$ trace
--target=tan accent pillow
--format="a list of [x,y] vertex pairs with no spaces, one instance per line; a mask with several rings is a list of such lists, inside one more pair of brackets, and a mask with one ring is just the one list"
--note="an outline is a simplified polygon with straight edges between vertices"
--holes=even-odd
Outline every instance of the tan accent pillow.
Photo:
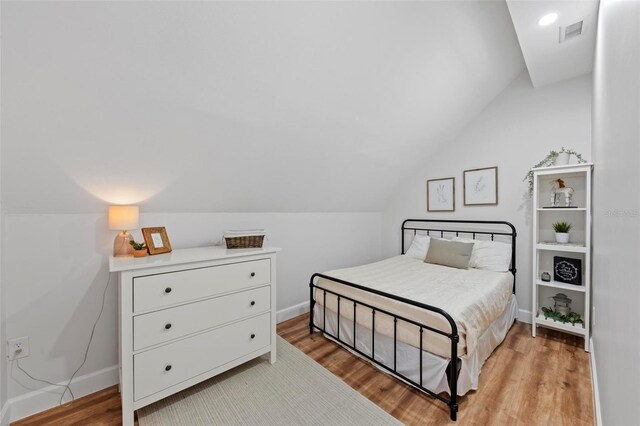
[[474,243],[470,243],[432,238],[430,242],[430,246],[425,261],[427,263],[437,264],[460,269],[467,269],[468,267],[472,252]]

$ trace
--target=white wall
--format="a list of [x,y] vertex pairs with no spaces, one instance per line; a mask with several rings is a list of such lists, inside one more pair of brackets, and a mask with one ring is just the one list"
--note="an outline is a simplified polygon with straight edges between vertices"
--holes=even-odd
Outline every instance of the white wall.
[[[2,193],[1,152],[2,154],[2,125],[0,121],[0,423],[4,425],[7,396],[7,382],[5,365],[1,360],[4,360],[6,356],[6,346],[5,344],[6,338],[5,304],[4,273],[3,263],[4,225],[4,207]],[[2,31],[0,30],[0,81],[1,79],[2,47]],[[0,3],[0,28],[1,30],[2,14],[2,6]],[[2,97],[2,89],[0,83],[0,100]],[[0,103],[0,117],[2,114],[2,108]]]
[[[591,80],[589,76],[534,89],[526,72],[518,77],[479,114],[468,127],[464,128],[457,138],[444,142],[423,159],[424,166],[413,178],[401,183],[396,189],[396,197],[389,201],[383,217],[383,255],[398,253],[400,249],[400,223],[407,218],[441,218],[464,219],[505,220],[515,224],[518,233],[517,246],[517,297],[521,309],[531,311],[531,202],[527,192],[527,183],[521,181],[531,167],[546,156],[550,150],[564,146],[573,148],[589,160],[591,148]],[[498,166],[499,184],[499,206],[487,206],[463,207],[462,174],[464,169]],[[426,179],[456,177],[456,210],[452,213],[426,213]]]
[[2,64],[5,209],[11,213],[95,213],[103,211],[105,201],[121,203],[145,201],[146,209],[158,212],[379,211],[395,183],[389,176],[407,175],[417,164],[414,155],[470,120],[525,67],[505,2],[334,2],[318,1],[220,2],[143,1],[53,2],[3,2]]
[[[105,214],[7,214],[5,230],[6,245],[12,249],[5,252],[6,269],[5,273],[6,297],[12,302],[6,306],[7,332],[10,337],[30,336],[31,356],[22,360],[20,364],[37,377],[57,382],[67,379],[80,364],[92,324],[100,306],[100,298],[107,280],[107,257],[111,250],[115,233],[107,230]],[[278,279],[277,306],[280,310],[308,300],[308,281],[311,273],[380,259],[380,213],[218,213],[168,214],[148,213],[141,215],[141,226],[166,226],[173,248],[216,244],[225,228],[265,227],[269,236],[267,244],[285,248],[278,256]],[[116,284],[114,276],[109,288],[105,311],[97,330],[87,363],[78,375],[99,371],[117,364],[117,331]],[[30,391],[11,378],[8,391],[16,403],[11,412],[13,419],[27,415],[31,409],[43,409],[57,401],[55,394],[33,395],[37,402],[24,401],[19,397]],[[29,388],[38,389],[43,384],[34,383],[14,369],[13,375]],[[74,388],[80,393],[89,385]]]
[[640,382],[640,341],[635,326],[640,323],[640,284],[638,276],[638,261],[640,254],[640,191],[640,84],[640,2],[601,0],[594,77],[593,154],[594,164],[594,266],[593,302],[595,310],[593,334],[603,425],[639,424],[640,416],[638,389]]

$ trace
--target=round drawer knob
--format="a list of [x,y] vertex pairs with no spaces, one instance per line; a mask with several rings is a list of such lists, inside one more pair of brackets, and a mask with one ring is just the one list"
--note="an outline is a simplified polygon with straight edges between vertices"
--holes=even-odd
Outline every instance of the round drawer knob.
[[252,306],[254,306],[256,302],[255,301],[251,301],[250,304]]
[[255,334],[252,333],[250,336],[251,339],[254,339],[255,338]]
[[165,287],[165,293],[167,294],[171,293],[172,289],[171,287],[167,287],[166,289]]
[[172,324],[171,323],[167,323],[165,326],[165,329],[168,330],[172,327]]
[[255,272],[251,272],[250,276],[253,277],[255,277],[256,273]]
[[172,368],[172,367],[170,364],[165,366],[165,371],[167,371],[167,372],[171,370]]

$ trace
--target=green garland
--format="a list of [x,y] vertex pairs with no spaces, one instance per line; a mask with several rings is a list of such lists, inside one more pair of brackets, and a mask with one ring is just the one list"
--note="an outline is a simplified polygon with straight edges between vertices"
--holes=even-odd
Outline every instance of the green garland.
[[[531,168],[548,167],[554,165],[554,164],[560,153],[565,153],[576,156],[579,163],[586,163],[582,156],[573,149],[567,149],[562,147],[560,151],[552,151],[542,160]],[[528,187],[529,195],[532,196],[533,194],[533,172],[531,169],[524,178],[523,182],[528,180]]]
[[582,324],[583,321],[580,315],[574,312],[571,312],[567,315],[557,312],[550,308],[542,307],[541,310],[545,318],[545,319],[550,318],[555,321],[566,323],[570,323],[573,325],[578,324]]

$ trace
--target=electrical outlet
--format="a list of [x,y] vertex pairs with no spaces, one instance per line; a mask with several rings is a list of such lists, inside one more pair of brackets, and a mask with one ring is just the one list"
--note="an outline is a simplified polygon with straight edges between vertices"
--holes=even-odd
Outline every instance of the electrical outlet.
[[19,359],[21,358],[28,357],[30,353],[29,348],[29,337],[21,337],[19,338],[9,339],[7,342],[7,356],[9,360]]

